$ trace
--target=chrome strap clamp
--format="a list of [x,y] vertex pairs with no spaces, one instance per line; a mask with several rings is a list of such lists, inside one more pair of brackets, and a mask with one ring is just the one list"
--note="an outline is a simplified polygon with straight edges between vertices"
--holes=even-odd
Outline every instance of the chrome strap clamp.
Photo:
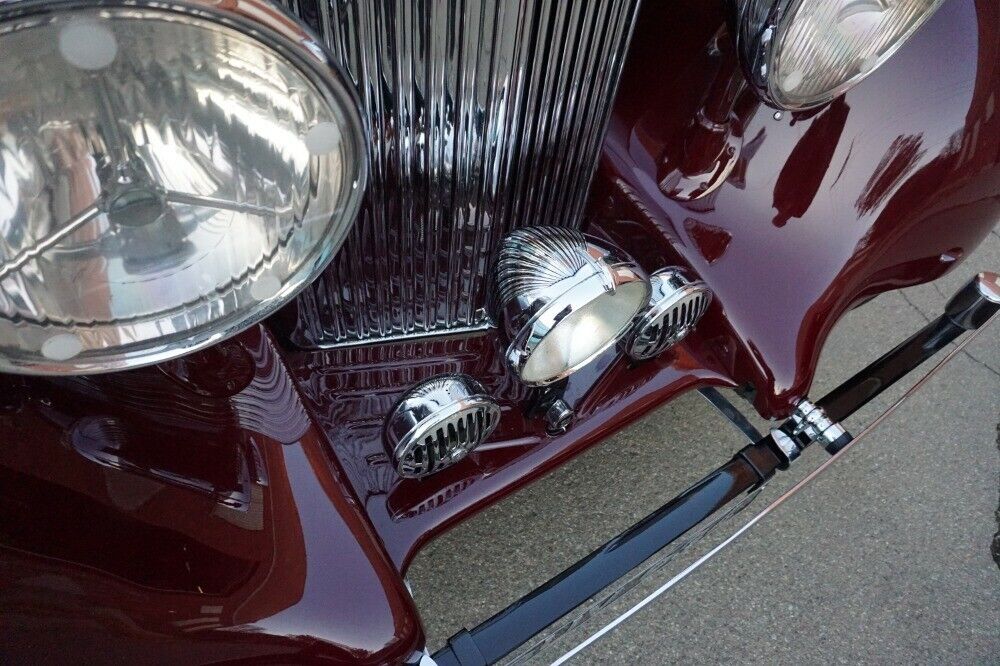
[[795,460],[808,445],[818,442],[832,455],[838,452],[851,441],[852,437],[841,424],[830,419],[822,408],[804,398],[796,406],[788,420],[778,428],[772,429],[770,434],[787,464]]
[[834,422],[828,417],[823,409],[807,400],[801,400],[791,416],[794,427],[793,434],[805,436],[809,443],[821,442],[827,450],[847,434],[846,429],[838,423]]

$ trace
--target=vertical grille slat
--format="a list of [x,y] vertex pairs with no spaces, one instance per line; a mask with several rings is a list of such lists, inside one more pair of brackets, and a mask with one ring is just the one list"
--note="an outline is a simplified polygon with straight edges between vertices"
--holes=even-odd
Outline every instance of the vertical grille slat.
[[311,26],[356,83],[371,137],[370,187],[354,230],[328,270],[300,296],[294,341],[304,347],[331,346],[412,335],[473,329],[489,324],[485,313],[491,261],[502,237],[515,228],[528,225],[579,226],[588,186],[592,178],[639,0],[600,0],[567,3],[560,0],[396,0],[283,0],[284,7]]

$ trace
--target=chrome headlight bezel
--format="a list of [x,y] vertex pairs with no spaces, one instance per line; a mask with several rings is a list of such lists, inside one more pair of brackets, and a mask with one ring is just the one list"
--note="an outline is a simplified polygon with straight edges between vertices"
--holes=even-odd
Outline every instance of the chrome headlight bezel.
[[38,351],[38,360],[13,359],[0,354],[0,372],[42,375],[98,374],[145,366],[182,356],[217,343],[246,329],[271,315],[307,286],[332,259],[345,240],[358,212],[365,189],[368,172],[368,142],[357,93],[350,79],[304,26],[263,0],[232,0],[226,3],[193,0],[165,3],[154,0],[99,0],[95,2],[80,0],[19,0],[0,5],[0,38],[19,30],[44,26],[75,10],[104,11],[115,16],[141,20],[143,11],[158,15],[174,15],[202,21],[235,31],[268,49],[311,84],[335,115],[344,154],[352,156],[346,172],[350,185],[342,190],[338,200],[338,219],[343,220],[334,233],[324,235],[302,255],[295,268],[273,293],[269,293],[254,304],[219,316],[190,335],[185,331],[175,331],[161,337],[149,337],[136,344],[123,343],[120,347],[102,347],[100,354],[74,356],[65,360],[42,358],[43,350]]
[[[763,101],[773,108],[792,111],[806,111],[827,104],[860,83],[890,59],[935,12],[945,0],[936,0],[904,31],[898,34],[888,47],[875,58],[863,59],[863,69],[842,79],[838,84],[805,99],[791,100],[777,85],[774,63],[784,45],[783,39],[790,23],[796,20],[802,5],[809,0],[730,0],[730,24],[734,27],[736,46],[747,81]],[[835,2],[838,0],[819,0],[827,2]]]

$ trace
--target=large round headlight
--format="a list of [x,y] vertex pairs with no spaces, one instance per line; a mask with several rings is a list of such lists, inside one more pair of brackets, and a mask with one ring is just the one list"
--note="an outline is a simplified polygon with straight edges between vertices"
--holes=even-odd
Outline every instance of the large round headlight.
[[871,73],[897,50],[936,10],[944,0],[736,0],[738,7],[738,37],[740,54],[751,82],[768,102],[777,107],[794,110],[811,108],[827,102],[840,95]]
[[213,3],[132,1],[100,4],[78,2],[12,3],[0,12],[0,370],[30,373],[78,373],[106,371],[161,361],[216,342],[265,317],[307,284],[339,248],[357,212],[366,170],[364,136],[354,96],[317,46],[289,19],[258,0]]

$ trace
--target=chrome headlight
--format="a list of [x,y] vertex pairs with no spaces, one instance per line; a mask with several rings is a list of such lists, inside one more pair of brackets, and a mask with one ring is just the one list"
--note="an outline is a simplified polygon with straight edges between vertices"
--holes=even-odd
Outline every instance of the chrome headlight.
[[777,107],[793,110],[811,108],[827,102],[842,94],[870,74],[896,51],[940,6],[944,0],[737,0],[737,22],[738,48],[750,81],[767,101]]
[[0,371],[31,373],[96,373],[162,361],[214,343],[265,317],[307,284],[333,257],[356,214],[364,182],[366,153],[360,117],[350,89],[318,48],[296,24],[266,3],[252,0],[211,3],[134,0],[118,2],[16,2],[0,9],[0,291]]
[[635,315],[649,302],[650,287],[647,277],[634,262],[622,256],[619,250],[605,247],[575,230],[557,227],[530,227],[515,230],[504,241],[498,258],[498,279],[499,305],[511,341],[507,354],[507,362],[525,384],[536,386],[547,385],[567,376],[586,364],[629,332]]

